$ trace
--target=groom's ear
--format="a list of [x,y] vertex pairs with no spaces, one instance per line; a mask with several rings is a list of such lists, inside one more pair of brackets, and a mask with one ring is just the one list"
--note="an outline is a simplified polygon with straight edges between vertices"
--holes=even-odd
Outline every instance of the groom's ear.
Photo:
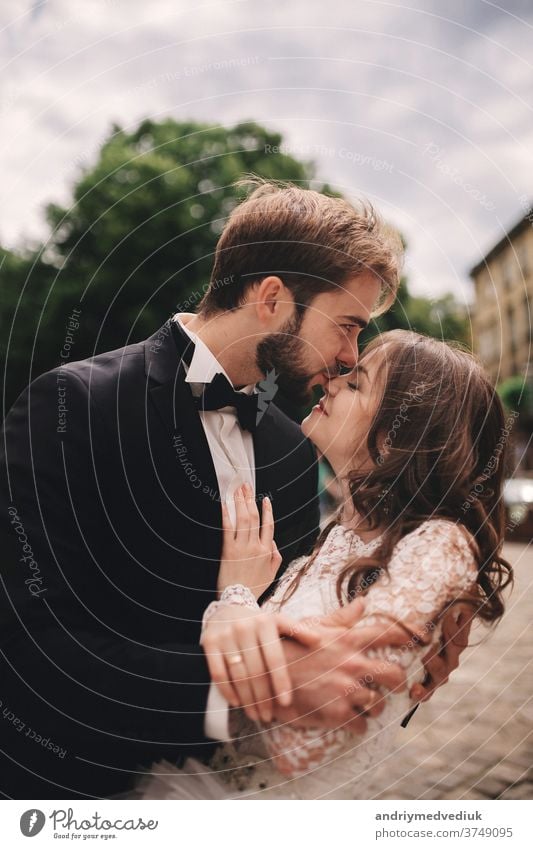
[[270,275],[265,277],[251,288],[249,304],[254,304],[259,322],[269,325],[286,321],[292,315],[294,308],[294,300],[292,294],[278,275]]

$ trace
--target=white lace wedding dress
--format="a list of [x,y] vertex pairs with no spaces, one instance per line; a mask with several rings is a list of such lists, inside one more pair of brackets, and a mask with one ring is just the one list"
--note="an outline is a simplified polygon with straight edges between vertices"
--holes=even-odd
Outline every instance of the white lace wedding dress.
[[[421,658],[428,650],[428,646],[412,645],[401,649],[378,649],[368,652],[368,656],[398,663],[405,669],[408,679],[408,688],[401,693],[387,694],[384,709],[380,716],[368,719],[366,733],[358,735],[341,726],[335,730],[303,729],[276,723],[266,726],[249,721],[242,711],[232,711],[233,742],[220,745],[208,766],[190,758],[180,770],[165,760],[155,765],[142,783],[142,798],[337,799],[371,798],[386,787],[386,758],[393,752],[401,721],[414,705],[408,694],[409,687],[424,677]],[[388,566],[388,575],[383,575],[369,589],[365,597],[365,616],[358,625],[390,624],[390,617],[409,620],[422,628],[449,603],[471,589],[477,574],[476,562],[464,532],[452,521],[434,519],[425,522],[396,545]],[[336,524],[329,533],[320,551],[293,594],[286,601],[282,598],[308,558],[299,558],[291,563],[273,595],[262,607],[269,612],[280,610],[295,619],[329,614],[338,608],[336,583],[340,570],[350,557],[372,553],[379,545],[380,537],[365,545],[354,531]],[[257,605],[250,592],[243,588],[227,588],[220,600]],[[441,628],[439,624],[430,629],[431,644],[439,640]]]

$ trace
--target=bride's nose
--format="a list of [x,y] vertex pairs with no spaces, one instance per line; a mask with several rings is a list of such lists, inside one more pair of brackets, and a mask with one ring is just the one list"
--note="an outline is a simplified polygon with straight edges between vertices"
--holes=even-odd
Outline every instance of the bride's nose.
[[341,384],[341,380],[340,376],[336,376],[336,377],[329,380],[325,387],[325,392],[329,395],[333,397],[336,395],[339,390]]

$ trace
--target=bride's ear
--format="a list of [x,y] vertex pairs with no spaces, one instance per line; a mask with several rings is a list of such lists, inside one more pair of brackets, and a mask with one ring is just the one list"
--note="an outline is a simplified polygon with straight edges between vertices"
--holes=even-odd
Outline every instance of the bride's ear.
[[376,442],[377,454],[376,463],[378,467],[383,465],[386,459],[390,453],[390,445],[387,444],[386,434],[383,432],[379,432],[376,437]]

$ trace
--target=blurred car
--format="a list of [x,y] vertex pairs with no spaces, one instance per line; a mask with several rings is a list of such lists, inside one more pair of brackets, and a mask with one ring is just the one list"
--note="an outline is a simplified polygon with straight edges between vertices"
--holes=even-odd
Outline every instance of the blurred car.
[[507,480],[504,486],[503,495],[506,513],[506,540],[511,541],[533,542],[533,477],[515,477]]

